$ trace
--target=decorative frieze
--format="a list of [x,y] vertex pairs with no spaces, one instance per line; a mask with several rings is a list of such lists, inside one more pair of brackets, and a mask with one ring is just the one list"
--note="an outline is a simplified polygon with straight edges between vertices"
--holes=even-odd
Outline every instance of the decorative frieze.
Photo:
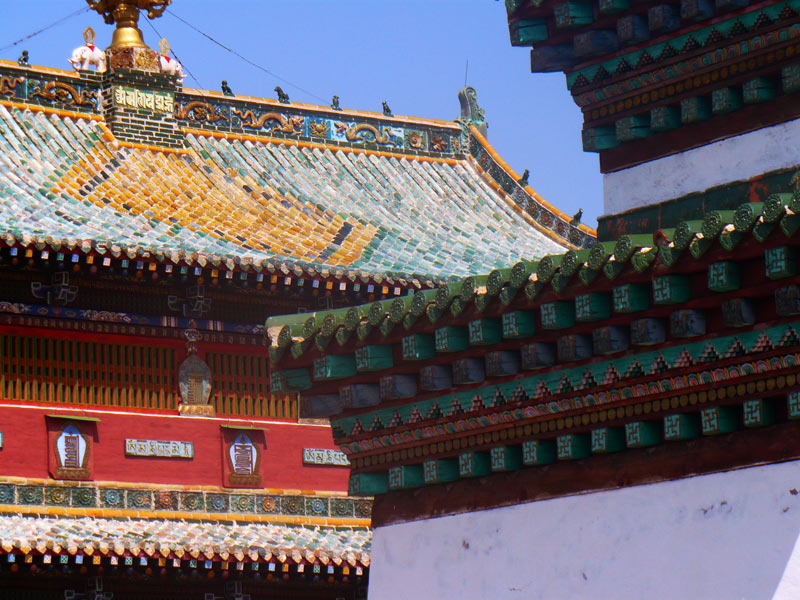
[[435,459],[423,462],[423,475],[425,484],[430,484],[443,483],[457,480],[459,477],[459,461],[454,459]]

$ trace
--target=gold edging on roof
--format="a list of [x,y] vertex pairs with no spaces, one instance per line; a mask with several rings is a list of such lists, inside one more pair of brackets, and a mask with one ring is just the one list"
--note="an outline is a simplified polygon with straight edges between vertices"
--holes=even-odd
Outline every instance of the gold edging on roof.
[[[492,157],[504,171],[516,181],[521,178],[499,155],[475,126],[470,126],[470,132]],[[532,187],[528,185],[524,189],[539,202],[543,206],[569,223],[573,219],[552,205],[539,195]],[[596,237],[596,231],[584,224],[579,224],[577,227],[586,233]]]
[[183,128],[183,133],[219,139],[230,139],[260,143],[280,144],[302,148],[315,148],[323,150],[340,151],[347,153],[362,153],[380,157],[412,160],[424,162],[444,163],[453,166],[459,163],[461,159],[413,155],[361,148],[333,146],[314,142],[303,141],[292,139],[276,138],[226,132],[211,131],[189,128]]
[[21,72],[44,73],[62,76],[66,76],[75,79],[80,79],[81,77],[80,73],[73,70],[61,69],[57,68],[34,65],[22,67],[15,61],[0,59],[0,66],[6,66],[11,67]]
[[239,513],[171,511],[137,510],[98,508],[85,508],[27,505],[0,505],[0,514],[43,515],[61,517],[124,518],[163,520],[210,521],[226,521],[294,525],[311,525],[333,527],[370,527],[371,519],[326,518],[302,516],[270,515],[259,515]]
[[87,119],[97,121],[103,121],[102,116],[90,113],[86,113],[71,111],[32,104],[27,104],[5,100],[0,100],[0,105],[15,108],[22,111],[39,112],[43,112],[47,114],[54,114],[61,117],[77,119]]

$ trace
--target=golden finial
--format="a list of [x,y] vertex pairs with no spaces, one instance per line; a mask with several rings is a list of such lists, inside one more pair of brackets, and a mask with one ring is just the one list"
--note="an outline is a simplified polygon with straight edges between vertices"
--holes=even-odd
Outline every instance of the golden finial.
[[170,48],[170,44],[166,38],[162,38],[159,42],[159,50],[161,55],[164,56],[168,56]]
[[106,23],[116,25],[109,48],[148,48],[143,40],[141,31],[138,27],[138,22],[140,10],[146,10],[148,18],[153,19],[162,15],[167,6],[171,4],[171,0],[86,0],[90,9],[96,11],[103,16]]
[[83,37],[86,45],[92,47],[90,46],[94,46],[94,41],[95,43],[96,36],[95,32],[92,27],[87,27],[83,32]]

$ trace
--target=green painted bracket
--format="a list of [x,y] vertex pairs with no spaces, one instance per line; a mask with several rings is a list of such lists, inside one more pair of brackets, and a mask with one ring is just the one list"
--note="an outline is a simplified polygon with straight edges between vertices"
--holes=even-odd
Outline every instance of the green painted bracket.
[[656,305],[668,305],[682,303],[686,302],[690,296],[690,291],[689,278],[684,275],[664,275],[662,276],[654,277],[652,285],[653,293],[653,300]]
[[487,345],[496,344],[501,341],[502,333],[502,328],[500,319],[496,318],[481,318],[470,322],[468,328],[470,345]]
[[702,433],[705,435],[714,435],[732,432],[738,428],[738,409],[734,407],[726,406],[704,409],[701,413],[701,419]]
[[765,250],[765,266],[766,276],[772,279],[779,279],[794,276],[797,272],[797,264],[795,250],[793,247],[785,246],[772,248]]
[[457,352],[465,350],[469,345],[468,340],[469,338],[467,328],[460,326],[446,326],[436,329],[435,334],[435,346],[436,352]]
[[787,399],[787,414],[789,419],[794,420],[800,419],[800,391],[795,391],[788,394]]
[[277,371],[273,371],[270,375],[270,388],[273,393],[283,393],[295,391],[302,391],[310,389],[312,385],[309,369],[305,368],[299,368],[295,369],[288,369]]
[[356,363],[354,355],[325,355],[325,356],[315,359],[313,363],[313,379],[316,381],[322,381],[340,379],[352,376],[356,374]]
[[583,294],[575,297],[575,319],[579,322],[590,322],[609,318],[611,313],[611,297],[609,293],[593,293]]
[[761,427],[771,425],[775,422],[775,408],[773,402],[768,399],[758,399],[746,401],[743,406],[743,423],[745,427]]
[[575,322],[575,306],[573,302],[561,301],[554,301],[556,302],[545,303],[540,306],[541,323],[543,328],[549,330],[555,330],[568,328],[574,326]]
[[676,441],[695,438],[700,436],[701,431],[700,418],[698,414],[690,413],[686,414],[679,414],[669,415],[664,418],[663,433],[665,441]]
[[358,473],[350,475],[349,484],[349,495],[356,496],[372,496],[387,493],[389,489],[388,478],[388,473],[384,472],[373,472],[369,473]]
[[614,312],[622,314],[627,314],[647,310],[650,306],[650,289],[648,285],[644,284],[627,284],[613,288],[613,304]]
[[491,472],[491,462],[489,453],[485,452],[468,452],[463,454],[459,455],[459,475],[463,478],[484,476]]
[[356,362],[356,370],[359,372],[367,372],[388,369],[393,366],[393,345],[368,345],[357,349],[355,354]]
[[655,445],[661,442],[662,425],[660,421],[637,421],[625,424],[625,438],[626,446],[630,448],[637,448]]
[[455,459],[436,459],[427,461],[423,465],[423,475],[425,484],[432,484],[450,482],[459,479],[459,462]]
[[502,334],[504,338],[511,339],[517,339],[532,336],[535,332],[535,312],[531,310],[516,310],[503,313],[502,318]]
[[410,489],[422,486],[425,482],[423,476],[423,467],[420,465],[405,465],[390,468],[388,475],[388,486],[390,490]]
[[590,455],[591,445],[591,440],[589,435],[585,434],[565,434],[557,437],[556,443],[557,445],[557,458],[560,460],[573,460],[585,458]]
[[711,291],[718,292],[728,292],[740,289],[740,271],[738,263],[730,261],[721,261],[709,264],[708,277],[708,287]]
[[625,448],[625,430],[620,427],[605,427],[592,430],[591,435],[591,453],[610,453],[617,452]]
[[522,452],[520,446],[503,446],[490,449],[491,469],[494,472],[499,472],[516,470],[522,467]]
[[434,335],[430,334],[413,334],[402,338],[402,354],[404,360],[423,360],[431,358],[435,355],[435,344]]

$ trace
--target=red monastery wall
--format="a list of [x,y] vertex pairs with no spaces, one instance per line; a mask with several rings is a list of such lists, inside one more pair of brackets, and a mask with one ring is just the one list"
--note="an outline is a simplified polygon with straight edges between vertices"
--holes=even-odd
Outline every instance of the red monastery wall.
[[[261,487],[317,491],[347,491],[348,468],[338,466],[303,465],[303,448],[335,449],[329,426],[263,420],[195,417],[159,414],[119,413],[106,410],[73,409],[50,405],[23,406],[5,399],[1,405],[0,430],[3,434],[3,446],[0,450],[0,468],[6,477],[49,478],[48,415],[58,415],[97,418],[98,422],[83,421],[96,430],[92,443],[92,479],[96,481],[111,481],[182,485],[223,485],[223,437],[226,426],[259,428],[253,432],[258,435],[262,428],[265,444],[260,463]],[[194,449],[194,459],[180,458],[125,456],[125,439],[192,442]]]

